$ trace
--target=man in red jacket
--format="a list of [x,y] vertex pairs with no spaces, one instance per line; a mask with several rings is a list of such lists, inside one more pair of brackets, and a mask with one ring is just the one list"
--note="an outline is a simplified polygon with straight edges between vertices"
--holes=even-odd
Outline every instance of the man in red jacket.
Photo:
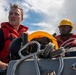
[[[9,46],[12,40],[12,39],[16,38],[20,36],[22,32],[26,32],[28,29],[29,28],[20,24],[22,22],[23,18],[23,10],[19,5],[13,4],[15,5],[11,5],[10,7],[8,19],[9,19],[9,22],[7,22],[1,23],[0,36],[0,47],[1,47],[1,44],[2,40],[1,39],[5,38],[4,39],[4,47],[3,48],[0,48],[1,50],[0,51],[0,68],[4,68],[8,67],[9,59]],[[1,32],[3,32],[3,36],[5,37],[2,38]]]
[[56,38],[58,42],[59,47],[63,47],[61,46],[66,47],[72,47],[76,46],[76,41],[75,37],[76,39],[76,35],[70,32],[74,29],[72,22],[68,19],[63,19],[60,23],[60,25],[58,26],[60,33],[60,35],[57,35]]

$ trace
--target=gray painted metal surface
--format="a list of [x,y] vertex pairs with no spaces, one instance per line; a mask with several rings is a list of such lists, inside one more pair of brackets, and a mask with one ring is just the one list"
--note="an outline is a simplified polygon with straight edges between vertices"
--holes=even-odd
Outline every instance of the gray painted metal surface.
[[[57,74],[58,68],[59,70],[59,66],[60,62],[59,64],[59,59],[38,59],[38,63],[41,74],[41,75],[45,75],[45,72],[46,73],[53,71],[55,71]],[[33,59],[29,59],[24,61],[20,64],[19,64],[16,70],[15,75],[37,75],[36,72],[35,63],[34,65],[34,60]],[[76,75],[76,70],[72,69],[71,66],[72,68],[74,64],[74,68],[76,68],[76,57],[65,57],[63,58],[64,62],[64,67],[62,72],[61,75]],[[9,64],[8,71],[7,69],[7,74],[5,75],[13,75],[11,74],[12,70],[12,69],[14,65],[17,61],[18,60],[12,60]],[[46,74],[47,75],[49,74]]]

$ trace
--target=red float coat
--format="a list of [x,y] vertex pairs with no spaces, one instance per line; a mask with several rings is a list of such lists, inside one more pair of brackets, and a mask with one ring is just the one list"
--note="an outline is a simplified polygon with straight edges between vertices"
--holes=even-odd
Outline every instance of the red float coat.
[[[1,29],[3,30],[4,36],[4,46],[2,50],[0,52],[0,60],[6,63],[10,62],[9,61],[9,47],[10,43],[12,40],[11,39],[11,35],[13,39],[14,38],[15,38],[19,37],[22,32],[26,32],[28,29],[28,27],[21,25],[19,26],[19,30],[17,31],[11,27],[9,23],[7,22],[5,22],[1,24]],[[1,36],[0,35],[0,37],[1,37]]]
[[[56,37],[59,47],[65,42],[60,36],[61,35],[57,35]],[[68,42],[73,42],[69,45],[71,45],[71,47],[76,47],[76,39],[74,39],[70,41],[65,40],[67,41],[63,46],[66,44],[70,43]],[[71,33],[69,39],[74,38],[76,38],[76,35]]]

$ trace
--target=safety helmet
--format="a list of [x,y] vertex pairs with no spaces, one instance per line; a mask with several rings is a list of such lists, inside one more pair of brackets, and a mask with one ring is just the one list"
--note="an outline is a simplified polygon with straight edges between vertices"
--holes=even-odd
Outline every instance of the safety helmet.
[[74,28],[72,22],[68,19],[64,19],[59,23],[61,24],[57,27],[59,28],[61,26],[66,25],[71,26],[73,31]]

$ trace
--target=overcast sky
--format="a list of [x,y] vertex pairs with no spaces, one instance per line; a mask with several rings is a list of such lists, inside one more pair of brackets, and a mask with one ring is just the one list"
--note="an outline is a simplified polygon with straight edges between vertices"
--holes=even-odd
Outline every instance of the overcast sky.
[[24,19],[22,23],[20,23],[29,27],[29,33],[34,32],[32,31],[43,30],[51,34],[55,33],[59,34],[58,27],[57,27],[62,19],[67,18],[71,20],[74,26],[74,30],[72,32],[76,33],[75,28],[76,30],[76,0],[0,0],[0,23],[3,22],[8,21],[8,12],[10,5],[16,3],[18,4],[23,8],[24,12]]

